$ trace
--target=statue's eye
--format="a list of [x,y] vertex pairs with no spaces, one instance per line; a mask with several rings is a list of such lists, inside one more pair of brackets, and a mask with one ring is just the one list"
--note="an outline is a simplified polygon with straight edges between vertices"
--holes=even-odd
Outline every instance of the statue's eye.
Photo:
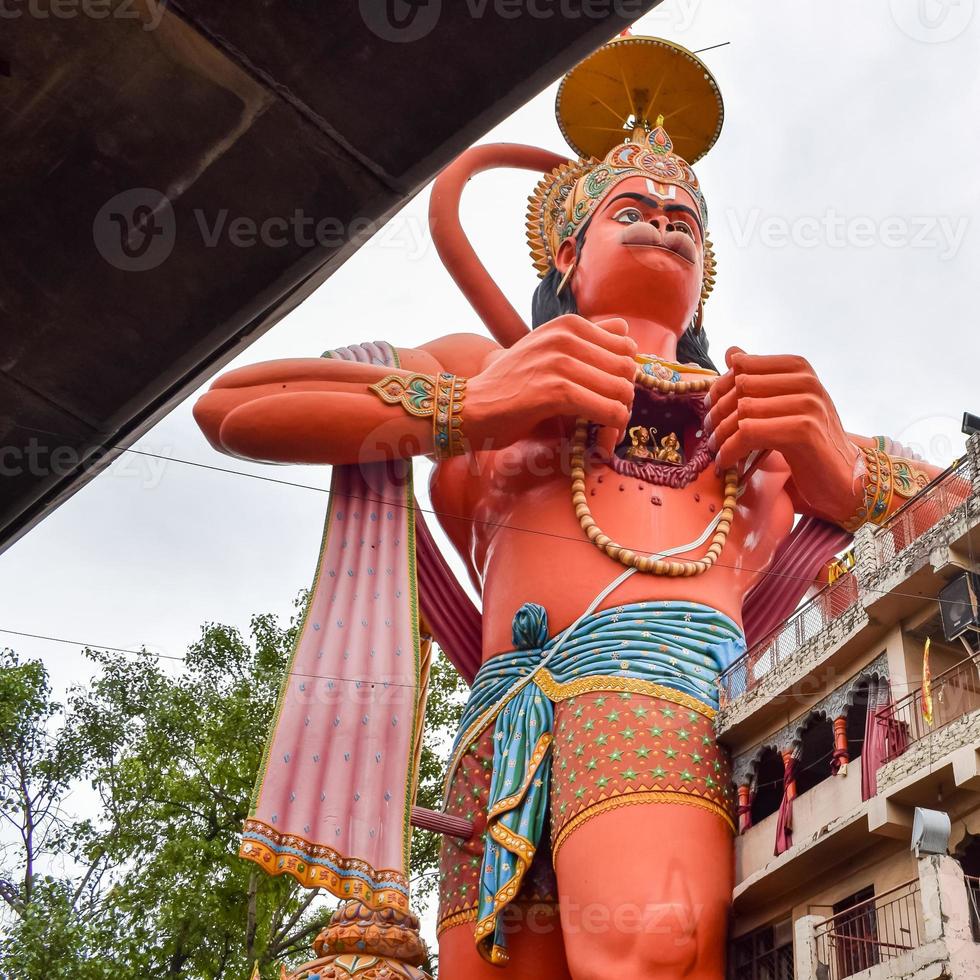
[[672,224],[672,229],[684,233],[693,239],[694,235],[693,231],[687,223],[683,221],[674,221]]
[[636,207],[625,207],[614,215],[614,220],[623,224],[631,224],[640,222],[644,219],[642,214]]

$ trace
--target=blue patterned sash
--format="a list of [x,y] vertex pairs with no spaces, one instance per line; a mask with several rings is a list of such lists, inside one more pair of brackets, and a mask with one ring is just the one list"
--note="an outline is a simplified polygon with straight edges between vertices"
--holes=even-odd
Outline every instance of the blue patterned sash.
[[515,615],[513,626],[514,651],[491,658],[477,674],[455,744],[446,787],[461,756],[492,721],[494,725],[494,754],[475,940],[482,955],[495,964],[508,960],[500,913],[516,897],[540,840],[547,810],[553,724],[553,703],[587,690],[634,690],[692,705],[711,715],[718,706],[716,679],[745,649],[744,637],[736,622],[710,607],[691,602],[653,601],[616,606],[585,617],[565,633],[549,639],[546,611],[539,605],[527,603]]

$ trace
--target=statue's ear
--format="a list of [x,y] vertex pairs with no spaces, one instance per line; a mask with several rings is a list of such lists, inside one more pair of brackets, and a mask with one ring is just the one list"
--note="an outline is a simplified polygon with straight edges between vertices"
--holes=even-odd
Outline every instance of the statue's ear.
[[559,248],[555,258],[555,266],[558,271],[563,276],[574,263],[577,256],[577,243],[573,237],[569,237],[564,240]]

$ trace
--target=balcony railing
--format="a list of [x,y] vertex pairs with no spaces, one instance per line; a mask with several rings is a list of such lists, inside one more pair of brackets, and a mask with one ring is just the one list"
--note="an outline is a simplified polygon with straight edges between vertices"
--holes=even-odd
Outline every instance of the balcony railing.
[[980,942],[980,877],[968,875],[964,875],[968,898],[970,906],[970,915],[972,931],[974,942]]
[[932,722],[927,721],[923,711],[923,691],[920,687],[892,705],[879,710],[877,724],[884,726],[885,753],[883,762],[889,762],[904,753],[911,745],[968,713],[980,708],[980,655],[967,658],[932,679]]
[[[790,660],[804,643],[816,636],[845,611],[857,602],[858,584],[854,574],[845,573],[799,608],[789,620],[777,627],[722,673],[718,679],[720,704],[723,708],[751,689],[776,666]],[[973,469],[969,456],[964,456],[945,471],[892,515],[874,534],[876,556],[880,566],[890,562],[919,538],[969,499],[973,491]],[[839,572],[848,566],[839,562]]]
[[968,500],[972,492],[972,468],[969,458],[965,456],[945,471],[888,518],[875,534],[875,544],[879,565],[886,565],[947,516]]
[[719,678],[720,702],[723,707],[751,689],[767,674],[777,666],[792,659],[803,644],[817,636],[844,612],[856,603],[858,596],[857,580],[853,574],[847,573],[825,587],[802,606],[785,622],[779,625],[722,673]]
[[909,952],[920,945],[919,879],[913,880],[838,913],[816,927],[815,934],[818,961],[826,970],[826,980],[841,980],[881,963]]

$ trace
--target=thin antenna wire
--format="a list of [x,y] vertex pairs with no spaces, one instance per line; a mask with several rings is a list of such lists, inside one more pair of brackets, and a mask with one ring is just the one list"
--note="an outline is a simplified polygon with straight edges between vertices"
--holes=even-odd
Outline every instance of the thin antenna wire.
[[695,54],[699,54],[707,51],[714,50],[732,43],[729,41],[724,42],[696,50],[691,53]]

